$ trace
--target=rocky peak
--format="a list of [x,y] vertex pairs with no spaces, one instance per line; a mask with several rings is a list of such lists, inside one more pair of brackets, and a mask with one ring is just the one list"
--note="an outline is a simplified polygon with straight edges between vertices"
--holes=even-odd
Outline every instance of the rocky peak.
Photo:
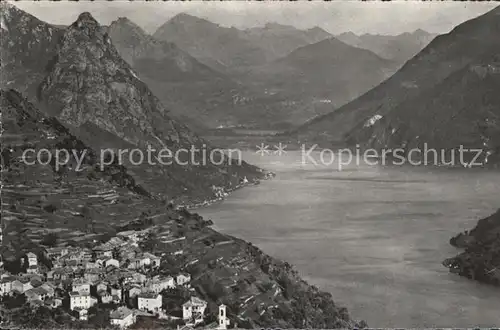
[[70,27],[70,29],[77,30],[84,35],[90,38],[94,38],[102,30],[100,25],[94,17],[88,12],[84,12],[79,15],[77,19]]
[[284,25],[277,23],[273,22],[269,22],[265,24],[264,29],[275,30],[298,30],[294,27],[289,25]]
[[[143,29],[129,19],[125,17],[121,17],[111,23],[108,29],[108,32],[113,41],[118,48],[125,47],[129,48],[138,46],[145,41],[153,43],[154,41]],[[120,46],[116,45],[120,43]]]
[[62,33],[61,29],[52,25],[42,21],[31,15],[21,10],[11,3],[1,2],[0,7],[1,12],[0,19],[1,26],[0,33],[0,61],[2,64],[0,70],[0,80],[2,87],[15,88],[31,97],[35,94],[36,88],[45,74],[45,66],[40,63],[46,63],[52,58],[55,52],[55,47]]
[[115,26],[115,27],[118,26],[123,28],[127,28],[131,30],[140,31],[141,31],[142,34],[146,35],[146,34],[141,27],[140,27],[135,23],[128,18],[126,17],[119,17],[118,19],[113,21],[110,25],[110,27]]
[[[174,151],[180,148],[206,147],[207,143],[194,134],[184,125],[172,119],[164,106],[119,54],[109,36],[89,14],[83,14],[66,31],[57,48],[57,53],[51,62],[48,74],[39,89],[39,99],[44,109],[70,127],[76,136],[85,136],[84,141],[95,148],[123,148],[123,144],[146,150],[147,146],[157,150],[167,148]],[[207,171],[202,173],[194,166],[183,166],[174,164],[168,167],[143,165],[138,171],[144,174],[137,177],[148,182],[143,185],[156,192],[168,192],[173,196],[210,196],[212,184],[219,186],[235,185],[240,176],[231,174],[240,171],[251,174],[254,170],[244,166],[232,166],[223,173],[216,165],[207,165]],[[113,137],[113,141],[109,143],[109,137]],[[193,178],[198,177],[193,181],[185,176]],[[202,184],[196,186],[195,181]]]
[[430,35],[430,33],[424,30],[419,28],[419,29],[416,30],[412,33],[417,36],[424,37]]
[[185,13],[179,13],[170,19],[170,22],[175,23],[183,24],[188,23],[197,23],[205,21],[207,22],[209,22],[204,19]]
[[21,13],[21,9],[20,11],[17,7],[10,3],[5,1],[1,1],[3,2],[0,2],[0,9],[2,16],[2,18],[9,18],[10,15],[14,13]]

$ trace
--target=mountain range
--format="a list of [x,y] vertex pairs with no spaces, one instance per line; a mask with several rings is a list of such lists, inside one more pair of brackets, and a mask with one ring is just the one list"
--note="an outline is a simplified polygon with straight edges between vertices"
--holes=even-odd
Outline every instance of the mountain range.
[[275,98],[280,100],[280,106],[276,111],[284,117],[288,116],[290,124],[296,124],[329,112],[354,99],[374,87],[394,73],[396,69],[395,64],[389,60],[383,59],[370,51],[350,46],[332,37],[319,42],[298,48],[286,56],[252,69],[245,77],[247,84],[264,90]]
[[253,28],[245,30],[220,26],[205,19],[193,16],[185,13],[181,13],[175,16],[158,28],[153,35],[155,39],[172,42],[202,62],[222,72],[240,71],[248,67],[265,63],[286,55],[296,48],[323,40],[332,35],[319,28],[302,31],[293,27],[272,23],[260,28]]
[[[182,13],[177,15],[158,28],[152,36],[124,16],[104,27],[118,53],[133,69],[136,74],[170,111],[171,115],[185,123],[193,130],[203,133],[207,128],[244,126],[251,128],[290,128],[327,113],[359,96],[391,75],[399,66],[398,61],[386,59],[356,47],[350,47],[334,38],[331,34],[317,27],[305,30],[300,30],[291,26],[269,23],[264,26],[242,30],[220,26],[207,20]],[[5,53],[3,57],[6,63],[1,70],[4,83],[21,91],[28,89],[32,96],[46,73],[34,58],[46,64],[52,59],[57,41],[67,27],[50,25],[16,9],[5,17],[4,27],[12,26],[12,31],[2,30]],[[415,33],[396,37],[413,45],[415,40],[425,39],[423,33]],[[30,30],[34,31],[35,41],[23,42]],[[17,22],[23,22],[23,27],[14,33]]]
[[[201,160],[203,148],[208,154],[215,149],[182,124],[171,117],[168,110],[137,75],[127,62],[122,59],[112,43],[107,31],[88,13],[82,13],[71,26],[61,30],[40,21],[9,4],[3,4],[3,9],[6,29],[2,29],[4,48],[2,55],[2,78],[8,78],[4,86],[24,92],[46,115],[56,117],[77,136],[96,149],[139,148],[145,152],[148,147],[157,150],[167,149],[174,154],[179,150],[199,149],[193,162],[181,166],[189,156],[185,152],[180,163],[176,161],[169,165],[162,165],[155,161],[144,161],[138,166],[131,166],[131,171],[139,182],[152,192],[164,198],[172,198],[178,201],[198,203],[208,199],[216,199],[219,189],[230,190],[238,186],[246,176],[250,183],[263,175],[262,171],[243,162],[239,163],[219,153],[215,162],[205,159],[203,166],[196,166]],[[130,157],[124,156],[123,161],[129,163]],[[24,56],[17,56],[22,51]]]
[[[211,222],[176,206],[216,198],[223,192],[242,186],[243,180],[251,182],[263,177],[264,171],[245,163],[233,164],[227,156],[220,156],[221,165],[137,165],[127,160],[123,165],[116,159],[103,168],[99,150],[125,148],[166,148],[175,151],[192,146],[202,147],[206,142],[170,116],[168,111],[141,80],[127,61],[121,58],[108,33],[89,13],[82,13],[74,23],[64,28],[57,28],[38,20],[7,3],[2,3],[2,39],[5,50],[2,55],[2,82],[0,97],[2,112],[2,242],[0,250],[4,267],[9,271],[28,252],[44,255],[43,237],[53,234],[62,245],[88,248],[107,241],[121,231],[149,229],[153,232],[151,252],[164,256],[166,267],[162,272],[186,271],[192,276],[191,286],[196,294],[206,300],[214,316],[220,303],[228,305],[228,317],[241,327],[248,328],[279,326],[284,327],[347,328],[357,326],[345,309],[336,305],[330,295],[306,283],[290,265],[266,255],[248,242],[220,233],[210,228]],[[75,159],[57,167],[54,158],[58,150],[71,150],[82,157],[79,171]],[[23,156],[28,149],[47,150],[41,161],[29,165]],[[53,315],[43,320],[44,324],[65,326],[69,324],[52,319]],[[26,318],[16,325],[30,326],[32,319]]]
[[107,30],[113,44],[121,56],[137,73],[164,105],[170,108],[172,115],[187,123],[194,129],[202,130],[207,127],[217,127],[223,125],[232,125],[238,122],[238,112],[231,109],[245,106],[246,88],[233,79],[203,64],[173,43],[156,39],[149,35],[141,28],[127,18],[123,17],[112,22]]
[[355,47],[361,48],[369,50],[383,58],[391,60],[401,65],[413,57],[432,41],[437,35],[420,29],[413,32],[407,32],[397,35],[385,35],[367,34],[357,35],[352,32],[346,32],[335,36],[337,39]]
[[162,26],[152,35],[155,39],[172,42],[201,62],[249,88],[238,95],[247,102],[234,105],[234,114],[237,118],[236,124],[260,128],[288,128],[302,123],[314,117],[324,114],[362,94],[388,77],[397,69],[397,63],[380,57],[369,51],[348,45],[335,39],[332,35],[317,27],[306,30],[300,30],[290,26],[274,24],[243,30],[223,27],[203,19],[186,14],[178,14]]
[[401,147],[408,148],[421,147],[427,142],[428,147],[445,149],[456,148],[463,145],[469,148],[485,149],[481,160],[485,163],[498,159],[500,140],[499,110],[500,101],[495,90],[500,81],[498,56],[500,41],[497,37],[500,32],[500,8],[498,7],[488,13],[459,25],[449,33],[438,37],[408,62],[396,73],[388,79],[362,96],[342,107],[324,116],[316,118],[298,129],[292,134],[302,141],[316,141],[325,144],[359,144],[364,147],[383,148],[392,148]]

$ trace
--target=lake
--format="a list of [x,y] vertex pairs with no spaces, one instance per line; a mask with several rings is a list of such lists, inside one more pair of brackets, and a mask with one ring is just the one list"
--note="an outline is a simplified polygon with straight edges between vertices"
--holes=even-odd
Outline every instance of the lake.
[[458,253],[457,249],[449,245],[449,238],[463,230],[472,228],[478,219],[492,214],[500,205],[500,176],[498,172],[470,169],[459,169],[412,167],[380,167],[354,164],[339,171],[335,166],[325,166],[302,163],[300,152],[290,152],[281,156],[261,156],[248,152],[243,155],[247,161],[277,173],[273,180],[236,191],[223,202],[197,210],[201,215],[214,221],[216,229],[252,242],[270,255],[292,263],[308,282],[332,293],[335,302],[348,308],[353,318],[366,320],[371,327],[491,327],[500,325],[500,288],[477,283],[450,273],[440,262]]

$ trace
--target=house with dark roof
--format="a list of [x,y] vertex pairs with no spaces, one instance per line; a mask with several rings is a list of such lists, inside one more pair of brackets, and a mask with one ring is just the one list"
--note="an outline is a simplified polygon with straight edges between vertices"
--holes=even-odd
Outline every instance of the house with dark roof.
[[110,323],[121,328],[125,328],[130,326],[134,324],[136,321],[136,316],[133,310],[129,309],[125,307],[119,307],[119,308],[115,310],[110,312]]

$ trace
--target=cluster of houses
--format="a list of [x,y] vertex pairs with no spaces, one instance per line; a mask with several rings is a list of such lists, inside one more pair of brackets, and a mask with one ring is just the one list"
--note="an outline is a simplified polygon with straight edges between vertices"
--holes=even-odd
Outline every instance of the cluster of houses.
[[[143,232],[132,231],[119,233],[107,242],[92,249],[64,247],[48,248],[42,257],[30,251],[24,258],[26,273],[14,275],[2,271],[0,282],[0,296],[24,295],[27,303],[34,307],[45,306],[50,308],[67,307],[78,320],[87,321],[90,308],[99,304],[114,304],[121,306],[110,312],[110,323],[124,328],[134,324],[138,315],[151,315],[168,317],[168,311],[164,310],[162,291],[179,287],[190,288],[191,276],[187,272],[173,275],[152,275],[161,265],[161,258],[150,253],[144,252],[139,248],[138,243],[143,237]],[[182,317],[186,325],[194,326],[202,322],[208,304],[201,299],[193,296],[182,305]],[[40,257],[51,261],[52,265],[49,270],[45,263],[40,262]],[[135,301],[133,308],[125,307],[126,302]],[[224,321],[226,316],[224,306]]]

